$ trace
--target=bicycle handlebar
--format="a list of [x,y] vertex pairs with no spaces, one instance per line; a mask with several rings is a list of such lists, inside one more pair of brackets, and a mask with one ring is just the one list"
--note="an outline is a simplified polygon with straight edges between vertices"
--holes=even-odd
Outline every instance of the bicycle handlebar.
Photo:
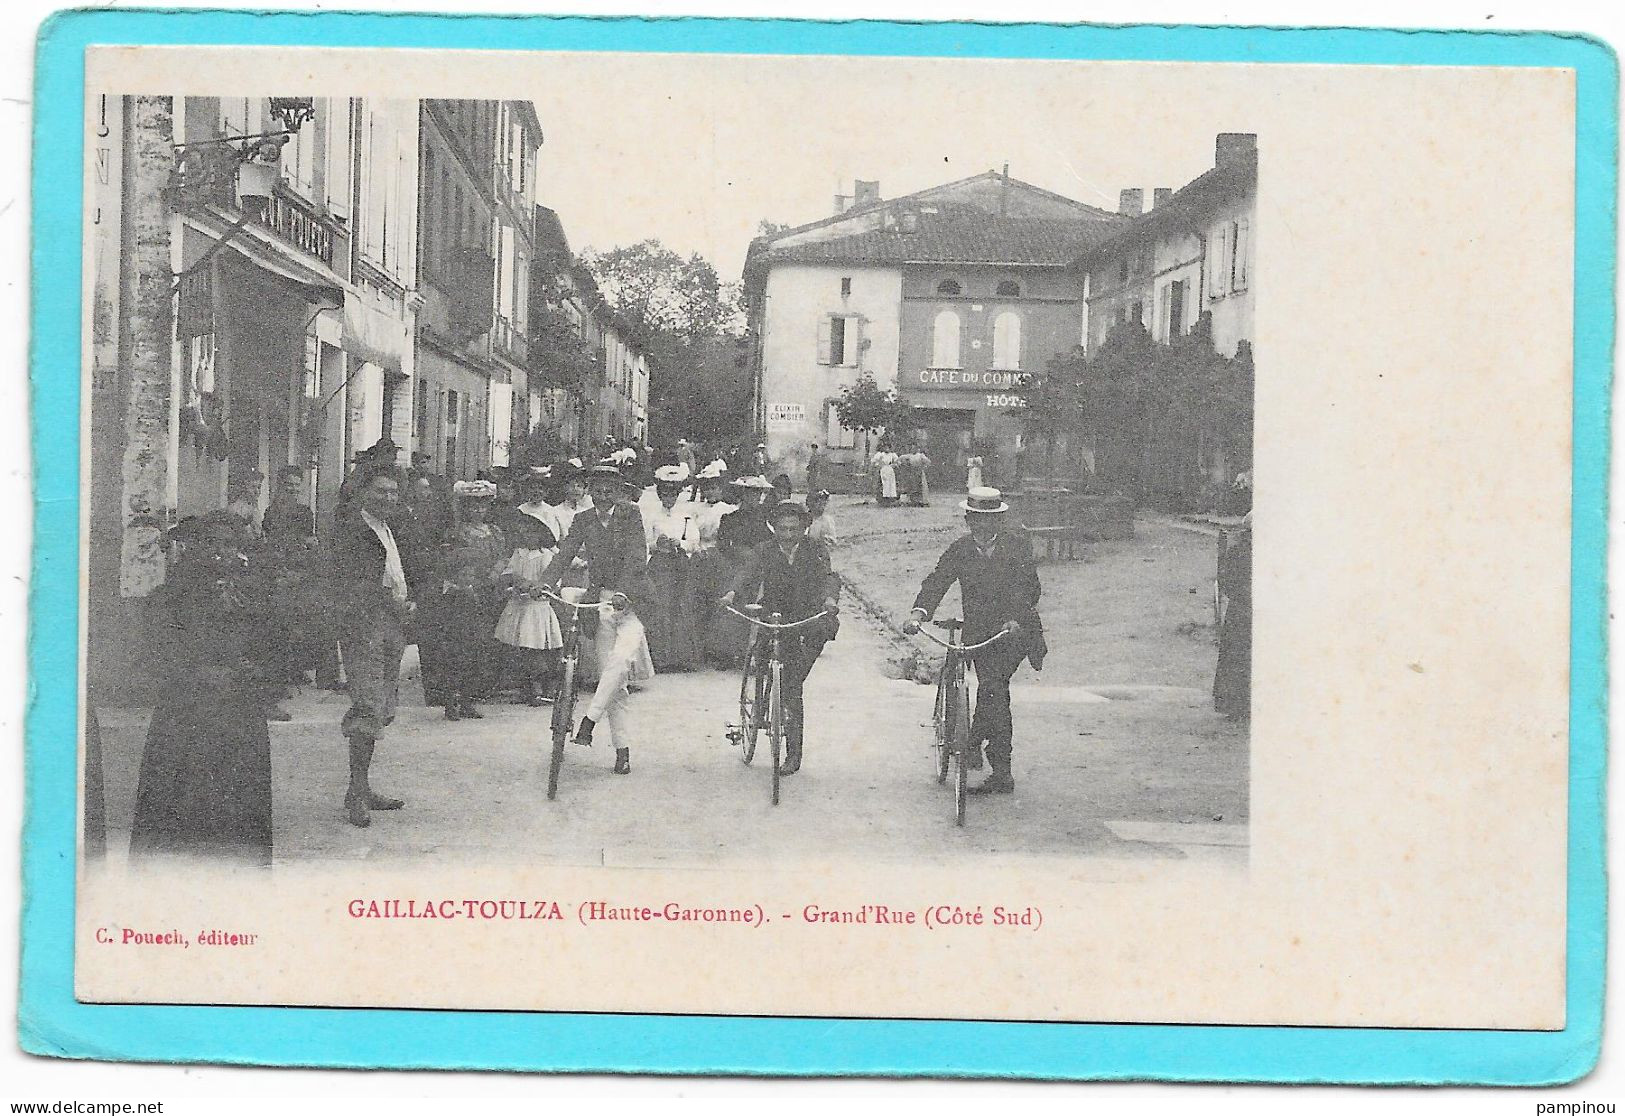
[[542,596],[547,599],[554,601],[576,610],[589,609],[602,610],[614,608],[610,602],[600,602],[591,604],[579,602],[573,602],[564,597],[544,589]]
[[949,641],[944,641],[921,627],[917,631],[933,642],[950,651],[965,652],[978,650],[986,647],[1011,633],[1006,629],[1002,629],[990,638],[973,645],[956,644]]
[[775,624],[755,618],[747,613],[728,605],[726,610],[761,628],[772,630],[786,630],[796,628],[826,617],[830,614],[827,609],[798,621],[787,623]]

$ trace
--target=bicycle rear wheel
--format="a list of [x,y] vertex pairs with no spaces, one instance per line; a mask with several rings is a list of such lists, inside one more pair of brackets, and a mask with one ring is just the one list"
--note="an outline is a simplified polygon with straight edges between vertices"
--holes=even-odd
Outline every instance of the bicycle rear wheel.
[[752,762],[760,729],[765,720],[766,706],[765,698],[766,680],[765,673],[753,655],[748,655],[741,679],[739,707],[741,742],[741,761],[748,766]]
[[548,799],[553,800],[556,795],[566,742],[570,732],[575,693],[574,676],[575,662],[566,660],[552,712],[552,747],[550,759],[547,792]]
[[968,793],[970,711],[968,694],[962,676],[957,680],[951,708],[953,727],[951,739],[955,762],[955,824],[963,827]]
[[772,766],[771,783],[771,800],[773,805],[778,805],[780,801],[781,765],[783,757],[783,712],[780,687],[781,683],[775,670],[769,684],[768,702],[769,712],[769,737]]
[[933,716],[934,740],[934,757],[936,765],[936,778],[939,785],[945,783],[950,768],[951,746],[950,723],[948,697],[951,684],[946,662],[939,673]]

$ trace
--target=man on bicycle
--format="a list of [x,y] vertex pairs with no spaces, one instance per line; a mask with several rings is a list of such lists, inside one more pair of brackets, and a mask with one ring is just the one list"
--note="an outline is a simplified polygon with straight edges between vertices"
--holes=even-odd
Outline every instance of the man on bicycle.
[[1011,767],[1013,729],[1009,687],[1011,677],[1024,659],[1030,659],[1035,669],[1041,669],[1047,651],[1037,610],[1041,587],[1029,540],[1021,529],[1011,529],[1005,522],[1008,507],[997,488],[971,488],[962,507],[970,533],[951,543],[923,583],[903,630],[912,634],[931,617],[952,583],[959,582],[963,605],[963,643],[975,645],[1004,630],[1008,635],[969,656],[977,676],[976,702],[970,730],[970,768],[980,768],[983,742],[992,772],[968,793],[983,795],[1011,793],[1014,789]]
[[592,507],[575,515],[569,529],[543,579],[543,584],[555,592],[577,557],[586,558],[587,588],[585,601],[609,603],[614,608],[601,614],[595,639],[601,674],[597,688],[575,736],[576,744],[591,745],[597,723],[607,721],[616,754],[614,774],[630,774],[630,744],[624,707],[629,685],[655,677],[640,612],[647,615],[653,607],[654,588],[648,577],[648,554],[640,512],[626,497],[621,469],[606,460],[588,473]]
[[827,611],[826,619],[782,633],[783,666],[781,699],[786,721],[786,753],[780,768],[780,775],[796,774],[801,764],[804,734],[803,686],[824,645],[838,633],[839,582],[831,570],[829,555],[821,543],[806,537],[811,518],[803,504],[787,500],[774,505],[767,514],[772,540],[757,547],[721,600],[730,606],[741,593],[747,602],[759,600],[764,614],[780,613],[784,623],[792,623]]

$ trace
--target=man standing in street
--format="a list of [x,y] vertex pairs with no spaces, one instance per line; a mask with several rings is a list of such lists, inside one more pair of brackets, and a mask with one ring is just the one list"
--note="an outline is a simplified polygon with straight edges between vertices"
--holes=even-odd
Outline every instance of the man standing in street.
[[786,724],[786,752],[779,774],[794,775],[801,766],[804,737],[804,683],[827,642],[835,638],[839,628],[838,615],[839,582],[832,571],[828,554],[821,543],[807,538],[811,516],[802,504],[787,500],[777,503],[767,514],[774,541],[757,548],[752,559],[736,576],[721,603],[729,606],[742,593],[747,602],[759,600],[765,614],[779,613],[786,624],[803,620],[823,612],[829,614],[823,620],[783,633],[782,698]]
[[983,642],[1002,630],[1006,635],[988,647],[970,654],[977,678],[976,704],[970,729],[971,768],[981,767],[981,746],[985,742],[990,774],[982,783],[969,789],[972,794],[1006,794],[1014,791],[1011,763],[1013,730],[1010,702],[1010,679],[1025,658],[1040,670],[1047,651],[1036,606],[1042,591],[1030,543],[1022,530],[1009,528],[1004,519],[1009,507],[997,488],[973,488],[961,504],[970,533],[951,543],[923,583],[903,631],[912,634],[931,618],[950,586],[958,581],[963,603],[963,642],[968,645]]
[[377,464],[359,466],[354,481],[355,500],[337,527],[332,575],[335,605],[339,615],[339,642],[352,703],[340,726],[349,746],[349,782],[344,801],[348,821],[359,828],[370,825],[370,811],[402,809],[403,801],[373,793],[369,776],[375,745],[393,719],[396,708],[405,626],[413,612],[402,557],[390,524],[402,505],[393,467]]

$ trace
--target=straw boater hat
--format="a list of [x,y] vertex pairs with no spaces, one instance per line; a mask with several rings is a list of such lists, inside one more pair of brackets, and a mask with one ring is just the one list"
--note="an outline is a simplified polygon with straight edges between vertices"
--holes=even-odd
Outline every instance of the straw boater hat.
[[767,479],[759,474],[751,474],[737,478],[730,482],[733,487],[744,489],[771,490],[773,486]]
[[658,485],[682,485],[690,480],[690,474],[686,465],[681,463],[660,466],[654,472],[654,479]]
[[480,480],[474,481],[458,481],[453,484],[453,494],[459,497],[474,498],[494,498],[497,494],[497,487],[493,482]]
[[725,479],[726,467],[719,461],[713,461],[700,470],[696,477],[700,481],[716,481],[720,482]]
[[1010,507],[1003,499],[1000,490],[990,487],[977,487],[969,490],[965,501],[960,502],[960,508],[968,513],[996,514],[1007,511]]
[[595,478],[613,478],[619,480],[622,476],[621,470],[614,460],[605,459],[599,462],[586,472],[589,480]]

